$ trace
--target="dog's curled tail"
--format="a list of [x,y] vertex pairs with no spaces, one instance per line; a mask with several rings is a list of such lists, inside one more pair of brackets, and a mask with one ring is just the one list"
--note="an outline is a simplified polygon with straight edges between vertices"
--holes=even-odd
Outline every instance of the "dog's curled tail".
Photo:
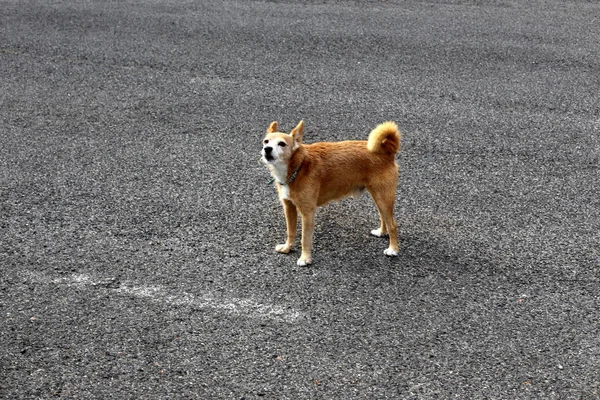
[[373,129],[370,133],[367,144],[367,149],[374,153],[383,153],[393,155],[399,150],[401,137],[398,127],[394,121],[388,121],[378,125],[375,129]]

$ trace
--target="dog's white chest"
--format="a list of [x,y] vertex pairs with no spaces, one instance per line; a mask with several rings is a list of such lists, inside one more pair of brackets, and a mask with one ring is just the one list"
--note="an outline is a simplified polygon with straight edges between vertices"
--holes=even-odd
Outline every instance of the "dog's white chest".
[[279,191],[278,189],[279,195],[279,199],[282,200],[289,200],[289,186],[287,185],[279,185]]

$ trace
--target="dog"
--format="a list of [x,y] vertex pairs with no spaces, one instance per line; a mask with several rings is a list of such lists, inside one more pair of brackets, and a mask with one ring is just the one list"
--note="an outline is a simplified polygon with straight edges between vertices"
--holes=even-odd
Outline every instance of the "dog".
[[389,246],[383,253],[388,256],[398,256],[397,226],[393,215],[398,177],[398,166],[394,158],[400,147],[401,135],[395,122],[390,121],[382,123],[372,130],[367,140],[358,140],[335,142],[321,142],[310,144],[303,144],[304,121],[300,121],[296,127],[288,134],[278,131],[278,124],[275,120],[268,127],[263,142],[261,161],[267,166],[274,181],[284,211],[287,228],[287,238],[285,243],[277,245],[275,251],[282,253],[289,253],[293,247],[297,231],[297,217],[299,212],[301,217],[302,236],[301,241],[302,251],[297,263],[301,267],[312,263],[312,244],[316,209],[330,202],[352,196],[356,197],[366,190],[370,193],[378,209],[380,218],[380,227],[370,232],[376,237],[389,236]]

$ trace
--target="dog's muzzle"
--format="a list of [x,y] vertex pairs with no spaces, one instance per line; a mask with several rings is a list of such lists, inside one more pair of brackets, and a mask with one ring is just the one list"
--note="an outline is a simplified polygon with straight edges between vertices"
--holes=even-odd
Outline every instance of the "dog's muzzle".
[[266,161],[272,161],[275,159],[272,153],[273,153],[273,148],[269,146],[267,146],[263,148],[263,157],[264,157]]

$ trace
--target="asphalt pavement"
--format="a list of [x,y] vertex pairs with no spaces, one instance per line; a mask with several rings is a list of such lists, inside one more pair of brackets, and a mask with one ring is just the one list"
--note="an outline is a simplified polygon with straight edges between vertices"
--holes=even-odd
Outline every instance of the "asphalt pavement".
[[[164,0],[85,1],[0,0],[0,399],[600,399],[600,4],[585,0],[189,1]],[[273,251],[286,235],[283,214],[265,167],[259,163],[261,138],[273,119],[289,132],[302,118],[306,122],[305,142],[364,139],[377,123],[395,120],[403,132],[396,210],[401,254],[393,259],[383,255],[387,242],[368,233],[378,225],[377,211],[368,195],[330,205],[318,211],[313,266],[297,267],[298,250],[286,256]]]

